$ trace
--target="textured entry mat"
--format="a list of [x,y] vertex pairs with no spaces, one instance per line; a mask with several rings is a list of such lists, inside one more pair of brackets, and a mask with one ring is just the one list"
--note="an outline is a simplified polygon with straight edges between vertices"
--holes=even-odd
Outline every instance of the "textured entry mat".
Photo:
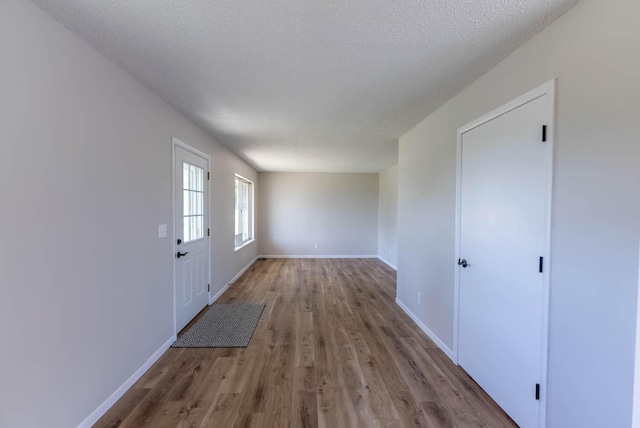
[[215,348],[246,347],[250,340],[266,305],[255,304],[219,305],[214,304],[171,346],[175,348]]

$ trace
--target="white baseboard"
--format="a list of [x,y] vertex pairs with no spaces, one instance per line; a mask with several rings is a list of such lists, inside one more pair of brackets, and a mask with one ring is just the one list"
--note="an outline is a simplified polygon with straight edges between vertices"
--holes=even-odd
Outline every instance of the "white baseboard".
[[396,298],[395,302],[416,324],[447,356],[455,363],[457,364],[454,355],[453,351],[442,342],[437,335],[430,330],[406,305],[397,298]]
[[166,351],[176,340],[176,336],[174,335],[149,357],[149,359],[134,373],[94,411],[78,425],[78,428],[90,428],[132,387],[135,382],[139,380],[142,376]]
[[384,258],[380,256],[377,256],[377,258],[386,264],[393,269],[397,271],[397,266],[396,266]]
[[336,258],[355,259],[365,258],[369,259],[374,258],[378,258],[378,256],[376,255],[262,255],[257,258],[306,258],[329,259]]
[[236,275],[219,291],[215,295],[211,297],[209,303],[210,305],[217,301],[222,294],[229,289],[232,284],[238,279],[256,262],[259,257],[256,257],[251,261]]
[[219,291],[213,296],[210,297],[209,304],[210,305],[214,303],[219,299],[221,295],[229,289],[233,283],[234,282],[229,282]]
[[[84,420],[78,426],[78,428],[89,428],[99,420],[134,384],[166,351],[176,340],[176,335],[174,335],[166,342],[132,375],[106,400]],[[254,264],[258,257],[256,257],[250,262],[221,290],[214,296],[210,298],[210,304],[214,303],[232,284]]]

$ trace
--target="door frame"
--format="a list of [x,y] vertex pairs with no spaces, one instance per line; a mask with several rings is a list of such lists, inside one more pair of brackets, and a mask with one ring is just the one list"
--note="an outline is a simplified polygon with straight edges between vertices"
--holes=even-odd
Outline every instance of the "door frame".
[[[555,103],[556,79],[553,79],[481,117],[457,129],[456,186],[455,239],[455,261],[462,257],[460,249],[461,237],[462,138],[465,133],[547,94],[547,117],[546,147],[546,184],[544,246],[542,255],[545,259],[543,274],[542,341],[540,345],[541,355],[539,426],[543,428],[546,424],[547,404],[547,387],[549,343],[550,282],[551,260],[551,228],[553,173],[553,162],[555,127]],[[460,269],[456,262],[454,276],[454,309],[453,350],[454,362],[458,365],[459,335],[460,277]]]
[[[176,171],[175,167],[176,153],[176,146],[180,148],[201,157],[207,161],[207,174],[210,174],[211,166],[211,157],[207,154],[183,142],[176,137],[172,137],[172,188],[173,234],[172,249],[173,285],[173,321],[174,337],[178,333],[177,329],[176,294],[176,272],[177,268],[175,255],[178,250],[176,242],[176,198]],[[211,193],[209,184],[210,179],[204,179],[205,192],[207,196],[207,212],[205,216],[204,225],[206,229],[210,230],[211,208]],[[211,281],[211,241],[210,236],[206,236],[207,240],[207,248],[208,254],[207,261],[208,283]],[[211,290],[209,286],[208,295],[208,305],[211,305]]]

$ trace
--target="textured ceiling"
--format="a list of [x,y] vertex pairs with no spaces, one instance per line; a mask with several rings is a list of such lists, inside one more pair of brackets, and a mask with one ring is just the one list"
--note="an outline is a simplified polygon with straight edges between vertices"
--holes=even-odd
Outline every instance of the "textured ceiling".
[[244,0],[33,0],[37,4],[260,171],[377,172],[397,162],[397,139],[421,120],[570,8],[578,0]]

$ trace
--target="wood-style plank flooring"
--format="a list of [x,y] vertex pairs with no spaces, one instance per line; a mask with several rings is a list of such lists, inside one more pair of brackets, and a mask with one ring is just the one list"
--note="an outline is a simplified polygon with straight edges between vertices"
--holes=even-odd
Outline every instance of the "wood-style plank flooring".
[[395,303],[396,272],[376,259],[267,259],[258,261],[219,299],[218,303],[264,303],[266,307],[249,346],[244,349],[169,349],[95,426],[100,427],[223,427],[512,427],[516,426],[463,370],[453,364]]

